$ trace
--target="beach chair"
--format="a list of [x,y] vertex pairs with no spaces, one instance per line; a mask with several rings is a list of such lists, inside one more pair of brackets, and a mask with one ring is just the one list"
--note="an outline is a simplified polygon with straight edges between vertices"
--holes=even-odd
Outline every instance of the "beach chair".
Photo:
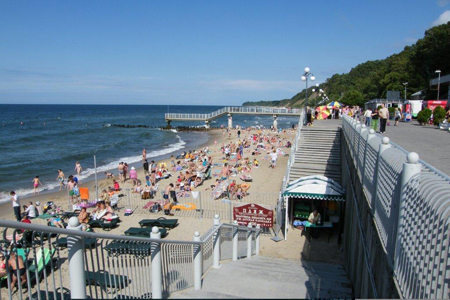
[[71,219],[69,218],[76,216],[74,217],[78,217],[78,216],[80,212],[78,211],[74,212],[65,212],[61,214],[61,218],[64,219]]
[[151,255],[151,243],[136,242],[124,241],[112,241],[104,248],[108,253],[109,255],[113,255],[115,256],[123,254],[129,254],[138,256],[143,257]]
[[91,228],[101,228],[106,231],[108,231],[116,227],[119,222],[119,218],[115,218],[110,221],[104,220],[103,219],[97,220],[90,220],[88,224]]
[[161,228],[168,229],[172,229],[178,226],[178,219],[167,219],[163,217],[161,217],[157,219],[146,219],[139,221],[139,225],[142,227],[150,227],[157,226]]
[[[140,237],[144,237],[149,238],[152,231],[152,227],[142,228],[135,227],[131,227],[125,231],[125,235]],[[159,228],[160,233],[162,238],[166,236],[167,236],[167,229],[161,228]]]
[[94,272],[90,271],[86,271],[86,284],[95,285],[100,286],[106,293],[111,294],[120,290],[128,286],[130,282],[127,276],[110,274],[109,272],[105,271],[100,271]]
[[[89,249],[93,248],[97,246],[97,239],[93,238],[88,238],[84,239],[84,249]],[[54,240],[53,245],[59,247],[60,249],[64,249],[67,248],[67,237],[59,237],[55,242]]]

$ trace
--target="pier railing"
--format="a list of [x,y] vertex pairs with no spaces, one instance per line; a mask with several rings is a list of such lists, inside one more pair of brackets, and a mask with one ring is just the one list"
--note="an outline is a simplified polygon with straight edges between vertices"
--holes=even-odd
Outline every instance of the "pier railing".
[[[355,120],[344,115],[343,122],[343,131],[355,169],[353,173],[343,172],[343,185],[357,177],[361,183],[363,191],[380,240],[386,254],[387,260],[393,271],[393,276],[401,296],[405,298],[448,298],[450,294],[450,274],[448,268],[450,249],[450,239],[448,235],[450,228],[450,216],[449,212],[450,202],[450,177],[434,167],[419,159],[417,153],[409,152]],[[377,288],[373,270],[378,268],[372,261],[374,247],[370,247],[370,232],[364,232],[362,222],[367,218],[359,218],[360,230],[356,233],[357,227],[353,226],[355,233],[347,236],[351,239],[360,240],[366,261],[365,271],[355,277],[371,279],[373,291],[372,296],[376,297]],[[366,213],[362,209],[364,203],[358,203],[362,198],[354,199],[347,204],[360,216]]]
[[225,107],[211,113],[207,114],[178,113],[165,113],[165,120],[192,120],[205,121],[214,119],[230,113],[233,114],[256,114],[279,115],[287,115],[300,116],[302,109],[281,108],[261,107]]
[[[76,298],[113,299],[122,298],[131,299],[168,297],[173,292],[193,287],[200,290],[202,277],[211,266],[218,268],[222,259],[237,259],[259,254],[259,228],[244,227],[233,224],[222,224],[216,215],[213,227],[202,236],[196,231],[193,241],[177,241],[161,239],[161,233],[158,228],[154,227],[148,238],[99,233],[82,232],[76,218],[70,220],[67,229],[10,221],[0,220],[4,238],[1,242],[1,260],[6,266],[6,275],[0,278],[0,299],[65,299]],[[14,282],[13,266],[19,266],[19,284]],[[245,236],[245,241],[238,237]]]

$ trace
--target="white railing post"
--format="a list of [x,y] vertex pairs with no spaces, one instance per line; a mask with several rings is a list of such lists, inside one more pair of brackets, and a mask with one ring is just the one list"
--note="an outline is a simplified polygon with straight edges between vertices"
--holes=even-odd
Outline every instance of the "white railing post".
[[421,173],[421,164],[417,162],[419,162],[419,155],[414,152],[410,152],[407,156],[407,162],[403,163],[403,168],[401,176],[401,189],[399,205],[398,221],[397,225],[396,242],[394,261],[394,276],[396,275],[400,260],[400,236],[402,227],[404,204],[404,200],[406,195],[407,189],[407,184],[412,177],[417,174]]
[[375,209],[377,198],[377,194],[379,178],[380,166],[380,162],[382,157],[382,153],[386,150],[390,148],[392,146],[389,144],[389,140],[390,141],[388,137],[384,137],[382,138],[382,142],[379,146],[379,148],[375,170],[374,189],[372,192],[372,215],[375,211]]
[[[69,268],[69,272],[71,295],[71,299],[86,299],[86,289],[85,268],[83,248],[83,238],[75,236],[69,234],[67,240],[68,248]],[[81,226],[77,217],[72,217],[69,221],[67,228],[69,230],[78,231],[82,231],[82,226]]]
[[[151,242],[151,261],[152,283],[152,299],[162,299],[162,265],[161,250],[161,246],[160,242]],[[158,227],[154,226],[150,234],[150,238],[155,239],[161,239],[161,234]]]
[[[234,226],[233,229],[233,236],[232,259],[233,261],[237,261],[238,259],[238,235],[239,235],[238,231],[238,227],[236,226]],[[234,224],[237,225],[238,224],[237,221],[234,221]]]
[[[201,290],[201,286],[202,268],[202,248],[200,244],[196,244],[195,246],[194,244],[194,289],[197,290]],[[197,230],[194,235],[194,241],[199,242],[201,241],[200,236],[200,234]]]
[[[220,229],[218,229],[215,234],[213,242],[213,268],[220,268]],[[214,227],[217,228],[220,226],[220,218],[218,214],[217,213],[214,217]]]
[[247,246],[247,258],[250,259],[252,255],[252,231],[252,226],[250,222],[248,225]]
[[260,245],[260,233],[261,231],[260,226],[258,223],[256,226],[257,231],[256,234],[256,244],[255,255],[259,255]]

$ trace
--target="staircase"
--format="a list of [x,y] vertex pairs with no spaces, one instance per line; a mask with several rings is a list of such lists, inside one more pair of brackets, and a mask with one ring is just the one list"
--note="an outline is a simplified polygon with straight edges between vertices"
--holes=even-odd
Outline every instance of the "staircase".
[[341,183],[341,144],[341,128],[335,127],[323,127],[319,128],[309,127],[304,127],[301,132],[298,148],[295,154],[295,162],[290,171],[290,181],[292,181],[302,177],[313,175],[322,175]]
[[234,262],[226,262],[218,269],[212,269],[204,276],[202,290],[198,291],[191,289],[172,294],[170,298],[286,298],[352,298],[351,284],[342,266],[338,265],[317,262],[305,261],[298,262],[289,260],[269,258],[261,256],[257,256],[250,259],[245,259]]

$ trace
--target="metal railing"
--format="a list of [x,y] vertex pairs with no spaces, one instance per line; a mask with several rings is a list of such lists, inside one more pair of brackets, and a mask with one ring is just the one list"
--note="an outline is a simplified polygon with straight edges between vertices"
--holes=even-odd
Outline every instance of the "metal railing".
[[288,115],[297,116],[303,113],[301,109],[280,108],[260,107],[226,107],[208,114],[177,113],[165,113],[165,120],[189,120],[208,121],[222,116],[226,114],[232,113],[237,114],[256,114],[279,115]]
[[[167,297],[171,293],[191,287],[201,288],[202,276],[213,266],[218,267],[221,260],[248,256],[259,252],[259,228],[243,227],[236,224],[221,224],[218,215],[214,219],[214,225],[202,238],[197,232],[194,236],[194,241],[182,241],[162,240],[160,231],[156,226],[148,238],[84,232],[75,218],[70,220],[67,229],[10,221],[0,220],[0,225],[4,233],[4,239],[1,243],[6,266],[6,276],[1,279],[0,299],[24,298],[39,299],[92,298],[96,299],[135,298],[158,298]],[[245,242],[240,242],[232,237],[243,234],[251,237]],[[15,283],[13,270],[19,269],[19,284]],[[237,253],[238,247],[247,249],[247,253]],[[221,258],[221,248],[224,254]]]
[[[450,249],[450,240],[448,236],[450,220],[448,209],[450,202],[448,195],[450,191],[450,177],[422,160],[413,152],[409,153],[401,147],[362,125],[358,122],[344,115],[343,120],[343,130],[355,168],[355,173],[362,185],[367,204],[370,208],[378,235],[387,257],[387,261],[394,272],[394,279],[397,283],[400,296],[407,298],[448,298],[450,290],[450,273],[448,269],[448,260]],[[352,176],[349,173],[343,182],[348,182]],[[367,255],[371,255],[369,247]]]
[[274,231],[275,231],[275,235],[274,239],[279,240],[278,235],[282,227],[285,222],[285,215],[283,211],[285,207],[284,199],[282,195],[287,185],[290,181],[290,174],[291,168],[295,162],[296,158],[295,159],[295,154],[298,149],[299,141],[301,136],[301,132],[304,122],[305,115],[303,110],[300,116],[297,128],[297,132],[295,137],[294,142],[291,146],[291,149],[285,173],[280,190],[277,203],[276,210],[276,223]]

